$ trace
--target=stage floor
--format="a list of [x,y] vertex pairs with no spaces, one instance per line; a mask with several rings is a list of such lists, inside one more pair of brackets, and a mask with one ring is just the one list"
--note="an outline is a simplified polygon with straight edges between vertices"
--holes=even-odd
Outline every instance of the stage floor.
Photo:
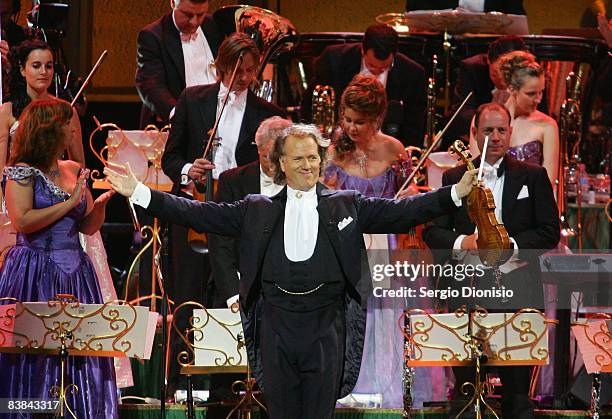
[[[401,411],[393,409],[363,409],[341,408],[336,410],[336,419],[402,419]],[[120,419],[150,419],[159,418],[159,406],[152,406],[128,404],[120,405]],[[536,410],[535,417],[539,419],[555,419],[559,418],[586,419],[590,419],[586,411],[570,410]],[[413,410],[413,419],[447,419],[447,413],[445,408],[426,408]],[[186,407],[178,405],[169,405],[167,408],[167,419],[184,419],[186,416]],[[196,408],[196,419],[206,419],[206,408]],[[602,412],[601,418],[612,419],[612,410],[607,409]],[[260,418],[256,412],[253,416],[254,419]]]

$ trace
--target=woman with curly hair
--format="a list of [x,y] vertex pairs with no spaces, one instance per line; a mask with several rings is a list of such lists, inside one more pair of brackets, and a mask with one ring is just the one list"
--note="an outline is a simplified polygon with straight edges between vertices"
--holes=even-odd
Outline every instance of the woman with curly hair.
[[[328,151],[328,163],[325,173],[324,183],[331,188],[343,190],[356,190],[368,197],[394,198],[410,168],[410,161],[402,143],[398,140],[381,132],[380,128],[384,119],[387,102],[385,88],[376,78],[357,74],[344,91],[340,102],[340,129]],[[396,323],[402,312],[402,302],[389,301],[385,299],[371,297],[368,303],[365,343],[360,373],[354,393],[382,394],[384,408],[402,407],[402,372],[403,336],[398,331]],[[370,264],[389,263],[387,249],[396,249],[396,235],[379,235],[364,236]],[[431,391],[430,377],[424,375],[429,373],[421,368],[415,389],[415,405],[430,398],[420,391]],[[414,194],[414,189],[402,192],[401,198]]]
[[[512,116],[512,132],[508,154],[517,160],[524,161],[545,167],[553,187],[558,177],[559,163],[559,139],[557,122],[552,118],[536,109],[542,100],[545,84],[544,70],[536,61],[533,55],[525,51],[513,51],[500,57],[494,70],[503,82],[509,95],[504,104]],[[474,140],[470,138],[471,151],[477,150]]]
[[[90,235],[96,233],[104,222],[106,204],[113,194],[112,190],[104,193],[94,201],[86,186],[87,172],[77,162],[61,159],[65,149],[73,134],[71,121],[74,110],[63,100],[49,98],[34,100],[28,105],[20,118],[14,141],[13,152],[8,164],[4,169],[4,184],[8,214],[17,234],[16,244],[8,251],[0,275],[0,297],[11,297],[24,302],[36,301],[45,302],[55,298],[56,294],[72,294],[83,304],[103,303],[103,299],[92,262],[81,247],[78,232]],[[78,392],[67,395],[69,405],[78,417],[117,418],[117,387],[112,357],[68,357],[66,371],[70,382],[78,387]],[[4,379],[0,381],[0,398],[17,399],[28,398],[50,400],[49,389],[61,383],[60,361],[57,356],[17,354],[0,354],[0,367]],[[18,414],[8,417],[23,417]]]

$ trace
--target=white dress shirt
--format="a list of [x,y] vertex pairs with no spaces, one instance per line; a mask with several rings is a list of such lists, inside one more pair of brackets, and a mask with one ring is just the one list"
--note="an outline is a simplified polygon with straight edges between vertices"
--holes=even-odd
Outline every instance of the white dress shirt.
[[386,87],[386,83],[388,76],[389,70],[386,70],[377,76],[376,76],[372,73],[370,71],[365,64],[365,62],[363,58],[362,57],[361,64],[361,68],[359,74],[366,76],[373,77],[377,79],[384,87]]
[[284,187],[284,185],[279,185],[274,182],[273,178],[265,174],[263,170],[260,165],[260,194],[270,197],[275,195],[281,191]]
[[[222,172],[237,166],[235,155],[236,148],[245,111],[248,89],[238,93],[234,91],[230,93],[226,107],[220,120],[217,132],[217,136],[221,138],[220,144],[215,151],[214,163],[216,167],[213,171],[213,178],[217,179]],[[228,89],[223,83],[220,83],[220,87],[217,104],[217,117],[221,109],[223,103],[223,99]]]
[[[213,65],[214,61],[214,57],[205,35],[199,26],[194,35],[188,40],[181,40],[184,63],[186,87],[198,85],[211,84],[216,82],[216,72]],[[172,16],[175,27],[181,33],[177,25],[173,12]]]
[[318,198],[316,194],[316,184],[308,191],[302,191],[296,190],[288,186],[287,189],[287,200],[285,209],[284,228],[284,241],[285,253],[288,259],[295,262],[303,261],[308,259],[313,255],[316,243],[318,231],[319,219],[317,208],[318,204]]

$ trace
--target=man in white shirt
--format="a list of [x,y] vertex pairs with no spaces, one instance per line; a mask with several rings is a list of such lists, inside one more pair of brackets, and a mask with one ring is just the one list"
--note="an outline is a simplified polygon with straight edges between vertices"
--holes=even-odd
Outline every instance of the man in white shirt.
[[143,129],[147,124],[167,125],[179,95],[188,86],[214,83],[216,79],[213,63],[219,46],[223,38],[211,16],[207,14],[210,0],[171,0],[172,11],[142,29],[138,34],[137,47],[137,55],[136,88],[143,102],[140,125]]
[[[243,199],[250,194],[261,194],[267,196],[273,196],[282,190],[285,186],[274,183],[272,170],[269,156],[275,140],[281,135],[283,130],[291,125],[290,121],[275,115],[263,121],[257,130],[255,137],[259,159],[249,164],[225,171],[220,176],[214,201],[230,203]],[[238,311],[239,267],[239,240],[229,237],[212,234],[208,234],[209,251],[211,271],[211,280],[214,285],[208,287],[208,293],[212,292],[213,308],[224,308],[229,307]],[[211,376],[211,395],[208,401],[222,400],[231,396],[229,389],[234,381],[242,379],[241,375],[229,374],[219,374]],[[212,417],[225,418],[231,408],[218,407],[210,406],[208,413]]]
[[[472,131],[480,149],[484,146],[485,136],[489,138],[483,169],[485,186],[491,190],[495,204],[495,217],[504,225],[514,249],[514,253],[509,261],[499,267],[500,275],[496,275],[493,269],[484,269],[484,275],[477,275],[460,281],[454,278],[440,277],[440,289],[450,287],[461,290],[465,287],[486,290],[504,288],[513,292],[512,298],[472,298],[466,295],[448,300],[449,311],[454,311],[463,304],[478,305],[487,309],[508,312],[523,308],[543,308],[543,290],[539,275],[538,256],[556,246],[560,238],[557,208],[549,178],[543,167],[520,162],[506,155],[512,132],[509,112],[502,104],[488,103],[479,107],[476,112]],[[441,217],[424,230],[424,240],[440,262],[461,258],[460,264],[469,265],[464,259],[466,252],[478,250],[476,225],[469,218],[465,204],[455,213]],[[499,372],[503,387],[502,398],[502,417],[524,419],[533,418],[533,405],[529,399],[530,367],[500,367]],[[467,402],[461,395],[461,385],[467,381],[473,381],[474,375],[470,367],[452,367],[456,377],[455,398],[451,404],[450,417],[454,417]],[[461,178],[466,170],[466,166],[462,165],[446,171],[443,176],[443,185],[448,185]],[[480,158],[474,162],[476,167],[481,164]]]
[[240,308],[249,363],[266,399],[270,419],[310,418],[327,419],[332,418],[336,400],[350,393],[358,377],[362,351],[367,302],[372,292],[372,280],[364,250],[363,233],[388,233],[405,232],[411,227],[456,210],[460,200],[469,193],[475,180],[475,171],[467,172],[458,184],[401,201],[363,197],[356,191],[330,191],[318,182],[327,146],[316,126],[296,124],[288,128],[276,142],[270,155],[274,171],[274,183],[288,185],[274,196],[252,195],[232,204],[208,202],[199,204],[150,189],[138,182],[133,174],[121,175],[107,168],[105,172],[114,189],[155,216],[190,226],[198,230],[240,238]]

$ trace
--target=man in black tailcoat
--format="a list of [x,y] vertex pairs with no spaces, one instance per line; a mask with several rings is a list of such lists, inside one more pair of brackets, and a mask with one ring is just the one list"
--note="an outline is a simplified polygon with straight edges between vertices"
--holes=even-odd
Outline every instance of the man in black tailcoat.
[[401,201],[364,197],[356,191],[331,191],[319,183],[326,145],[316,127],[298,124],[288,128],[275,144],[271,157],[275,173],[275,183],[288,185],[274,196],[252,195],[232,204],[195,202],[152,190],[139,183],[132,174],[122,175],[107,168],[105,172],[114,189],[155,216],[188,225],[199,231],[207,231],[240,238],[240,307],[250,366],[264,393],[271,418],[332,418],[336,400],[352,390],[359,374],[365,327],[365,309],[373,288],[362,233],[382,233],[403,232],[434,217],[454,211],[473,186],[475,171],[468,172],[457,185]]

